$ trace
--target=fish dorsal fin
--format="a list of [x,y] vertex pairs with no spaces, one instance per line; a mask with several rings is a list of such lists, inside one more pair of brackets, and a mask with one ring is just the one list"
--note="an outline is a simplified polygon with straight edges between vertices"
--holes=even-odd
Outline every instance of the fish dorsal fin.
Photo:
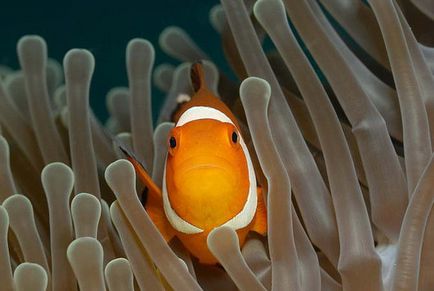
[[230,110],[213,92],[209,90],[207,85],[205,75],[205,71],[202,63],[199,61],[192,64],[190,70],[190,74],[191,82],[193,89],[194,93],[190,100],[179,105],[179,106],[172,116],[176,125],[183,113],[193,107],[209,107],[217,110],[221,112],[227,116],[235,125],[238,129],[238,123],[235,117]]
[[192,83],[194,93],[198,93],[197,92],[202,89],[206,89],[206,83],[205,76],[202,63],[201,61],[197,61],[191,65],[190,72],[191,83]]

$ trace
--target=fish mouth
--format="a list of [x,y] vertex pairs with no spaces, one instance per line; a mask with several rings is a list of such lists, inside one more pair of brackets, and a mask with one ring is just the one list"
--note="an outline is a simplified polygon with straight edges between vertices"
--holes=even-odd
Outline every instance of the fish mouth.
[[207,164],[201,164],[195,165],[191,167],[192,170],[196,169],[207,168],[223,168],[219,166],[217,166],[214,164],[209,163]]
[[238,176],[237,173],[228,168],[211,164],[200,164],[187,167],[175,174],[175,183],[180,191],[183,192],[182,190],[189,192],[194,191],[201,191],[210,193],[217,192],[215,189],[222,188],[218,186],[225,185],[227,189],[234,189],[237,185],[237,180]]
[[233,188],[237,186],[237,181],[239,178],[239,172],[236,166],[225,159],[216,156],[210,157],[209,156],[205,158],[196,157],[185,160],[176,170],[174,173],[174,180],[179,190],[194,191],[199,191],[216,192],[211,188],[215,187],[219,188],[219,184],[224,184],[229,188]]
[[182,167],[183,172],[187,174],[188,173],[204,170],[219,170],[226,173],[230,171],[226,167],[219,165],[212,164],[208,163],[209,164],[199,164]]
[[179,172],[188,172],[196,170],[207,169],[219,169],[226,172],[233,170],[231,169],[236,169],[236,165],[233,163],[222,157],[216,156],[198,156],[192,157],[187,159],[179,164],[177,168]]

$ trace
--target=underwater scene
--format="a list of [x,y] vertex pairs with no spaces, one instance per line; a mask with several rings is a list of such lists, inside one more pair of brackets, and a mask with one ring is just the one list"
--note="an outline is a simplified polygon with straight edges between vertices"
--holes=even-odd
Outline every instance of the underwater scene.
[[434,290],[434,216],[431,211],[434,201],[434,6],[433,0],[256,0],[186,1],[164,0],[156,2],[107,4],[104,10],[98,2],[82,5],[44,7],[39,3],[12,3],[0,22],[0,145],[0,291],[18,291],[249,290],[399,291]]

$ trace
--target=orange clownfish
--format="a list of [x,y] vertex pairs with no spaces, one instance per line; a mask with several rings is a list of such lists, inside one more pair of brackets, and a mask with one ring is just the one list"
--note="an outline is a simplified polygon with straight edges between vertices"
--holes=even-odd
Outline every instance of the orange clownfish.
[[249,231],[254,231],[262,235],[266,234],[267,223],[266,212],[261,190],[257,186],[255,173],[247,147],[240,133],[238,122],[227,106],[210,92],[205,84],[204,74],[200,63],[194,63],[191,69],[192,84],[195,92],[190,101],[181,104],[174,117],[175,125],[168,136],[168,152],[165,164],[162,189],[158,188],[140,164],[131,156],[127,157],[133,164],[139,177],[148,189],[148,194],[145,209],[167,242],[176,235],[193,256],[197,257],[201,263],[214,264],[218,262],[207,248],[207,235],[215,228],[223,225],[232,227],[236,232],[242,246]]

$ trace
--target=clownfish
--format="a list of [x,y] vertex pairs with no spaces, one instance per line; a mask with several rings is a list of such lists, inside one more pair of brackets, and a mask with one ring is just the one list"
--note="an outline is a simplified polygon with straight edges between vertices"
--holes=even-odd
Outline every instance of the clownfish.
[[265,236],[267,229],[267,216],[261,188],[257,186],[256,177],[249,153],[241,134],[237,120],[228,107],[207,88],[201,63],[194,63],[191,68],[191,77],[194,93],[190,100],[180,105],[174,116],[175,127],[169,133],[167,144],[168,151],[165,163],[162,189],[155,185],[148,173],[134,157],[125,153],[134,166],[137,174],[147,188],[146,211],[167,242],[176,236],[188,251],[203,264],[217,264],[216,260],[207,247],[207,236],[214,228],[225,225],[234,229],[238,236],[241,247],[244,243],[248,232],[253,231]]

